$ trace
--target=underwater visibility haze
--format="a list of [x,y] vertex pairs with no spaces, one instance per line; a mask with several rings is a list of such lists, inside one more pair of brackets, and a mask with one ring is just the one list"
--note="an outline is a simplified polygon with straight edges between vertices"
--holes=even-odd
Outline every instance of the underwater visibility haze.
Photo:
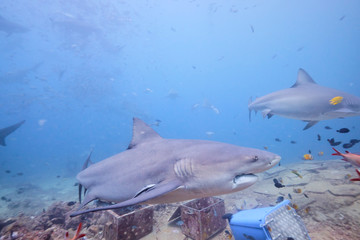
[[[35,207],[40,210],[57,201],[78,201],[76,176],[82,169],[84,162],[92,150],[91,161],[95,163],[126,150],[132,140],[133,117],[141,119],[165,139],[184,139],[207,140],[267,151],[281,156],[281,166],[320,160],[327,166],[340,157],[334,153],[333,147],[340,152],[360,153],[360,79],[360,28],[360,1],[309,1],[253,0],[210,1],[198,0],[145,1],[43,0],[35,1],[1,0],[0,5],[0,181],[2,202],[1,213],[5,216],[15,216],[20,213],[31,215],[31,209],[7,204],[25,199],[22,188],[49,189],[50,193],[42,192]],[[298,88],[296,94],[304,98],[285,100],[277,112],[268,106],[278,106],[278,97],[263,105],[254,107],[263,97],[294,86],[301,71],[305,71],[319,87]],[[338,113],[323,117],[328,108],[336,108]],[[300,104],[305,115],[293,117],[301,110],[292,104]],[[346,170],[356,178],[355,165]],[[253,112],[249,122],[249,109],[259,111],[256,116]],[[330,89],[335,90],[335,96],[325,94]],[[156,170],[167,169],[166,162]],[[308,117],[313,113],[322,117]],[[66,194],[67,188],[75,195]],[[349,183],[358,186],[359,181]],[[293,97],[293,91],[287,97]],[[287,113],[282,112],[285,106]],[[125,171],[128,166],[121,167]]]

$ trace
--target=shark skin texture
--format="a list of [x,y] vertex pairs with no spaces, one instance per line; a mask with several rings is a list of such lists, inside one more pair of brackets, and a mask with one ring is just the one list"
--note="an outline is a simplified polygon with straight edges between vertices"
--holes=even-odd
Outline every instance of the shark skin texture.
[[[90,157],[86,161],[82,171],[76,176],[79,182],[86,190],[85,198],[77,210],[69,216],[73,217],[88,212],[119,208],[141,203],[150,204],[169,203],[236,192],[244,189],[254,184],[259,178],[253,174],[262,172],[278,164],[281,158],[276,154],[258,149],[248,148],[220,142],[201,140],[167,139],[157,134],[151,127],[138,118],[133,118],[133,138],[127,150],[87,167]],[[109,202],[114,202],[115,204],[107,206],[82,210],[85,205],[96,199]],[[81,186],[78,194],[81,196]]]
[[297,82],[290,88],[277,91],[251,101],[251,98],[248,105],[249,113],[249,118],[251,121],[251,111],[260,111],[265,119],[265,117],[271,118],[274,115],[278,115],[283,117],[305,121],[307,124],[303,130],[305,130],[313,126],[320,121],[329,119],[342,118],[360,115],[360,98],[348,93],[334,89],[318,85],[310,76],[310,75],[300,68],[298,72]]

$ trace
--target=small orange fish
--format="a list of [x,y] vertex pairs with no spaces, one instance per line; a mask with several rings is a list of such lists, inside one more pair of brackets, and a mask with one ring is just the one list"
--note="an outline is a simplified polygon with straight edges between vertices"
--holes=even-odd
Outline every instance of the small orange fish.
[[330,104],[332,105],[336,105],[342,102],[343,98],[344,97],[338,96],[335,97],[329,100]]
[[313,160],[313,156],[310,154],[304,154],[303,156],[303,160]]
[[324,154],[324,152],[320,151],[322,152],[318,152],[318,156],[323,156]]
[[302,189],[298,188],[292,190],[294,191],[292,192],[297,193],[301,193],[302,191]]
[[300,209],[299,208],[297,204],[292,204],[292,207],[296,210]]
[[304,210],[305,213],[308,214],[310,210],[310,207],[306,207]]
[[77,229],[76,233],[74,237],[70,239],[69,237],[69,233],[67,231],[66,234],[66,240],[76,240],[84,237],[85,236],[87,235],[85,234],[80,234],[81,229],[82,227],[82,223],[80,222]]
[[350,179],[351,178],[351,174],[346,174],[344,178],[346,179]]

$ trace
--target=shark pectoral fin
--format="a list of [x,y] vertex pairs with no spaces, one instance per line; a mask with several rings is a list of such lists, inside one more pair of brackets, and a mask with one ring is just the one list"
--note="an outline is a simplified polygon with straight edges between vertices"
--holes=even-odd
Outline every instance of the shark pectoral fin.
[[[85,195],[83,202],[81,203],[80,204],[76,211],[76,212],[73,213],[69,216],[71,217],[81,214],[82,211],[80,211],[79,210],[92,201],[96,199],[95,197],[90,194],[86,194],[88,195]],[[79,214],[73,215],[73,214],[77,213],[79,212]]]
[[317,123],[319,122],[317,121],[309,121],[307,125],[305,126],[303,130],[306,130],[313,126]]
[[[165,194],[174,190],[181,186],[182,184],[180,180],[176,179],[172,181],[162,182],[150,188],[146,191],[140,191],[134,198],[115,204],[107,206],[96,208],[79,211],[77,211],[71,214],[70,217],[72,217],[85,213],[98,211],[105,210],[114,209],[129,206],[145,202],[149,200]],[[85,203],[86,198],[85,196],[84,202],[79,209],[85,205],[84,203]]]
[[271,110],[272,109],[264,109],[262,112],[263,117],[264,119],[267,115],[269,119],[270,118],[271,118],[272,115],[273,117],[273,114],[270,114]]

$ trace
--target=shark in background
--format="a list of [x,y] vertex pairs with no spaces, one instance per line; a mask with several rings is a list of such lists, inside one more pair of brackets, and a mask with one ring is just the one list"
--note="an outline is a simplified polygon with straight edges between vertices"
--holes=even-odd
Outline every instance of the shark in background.
[[9,36],[15,33],[25,33],[29,31],[30,30],[21,25],[14,22],[12,22],[8,20],[0,15],[0,32],[3,32],[7,34],[7,36]]
[[251,111],[261,111],[264,118],[266,117],[270,118],[274,115],[277,115],[288,118],[296,119],[308,122],[303,131],[311,127],[320,121],[324,120],[356,116],[360,116],[360,98],[348,93],[334,89],[318,85],[305,70],[299,68],[298,75],[296,83],[290,88],[277,91],[251,101],[251,98],[248,105],[249,111],[249,118],[251,121]]
[[[79,196],[81,196],[81,186],[85,187],[86,191],[85,198],[77,210],[70,215],[73,217],[88,212],[119,208],[141,203],[154,204],[176,202],[198,198],[232,193],[242,190],[254,184],[259,178],[254,174],[262,172],[278,164],[281,158],[273,153],[256,149],[243,147],[220,142],[201,140],[168,139],[162,138],[150,127],[137,117],[133,119],[133,137],[128,149],[86,168],[87,164],[90,160],[90,156],[84,165],[83,169],[77,176],[79,183]],[[81,210],[85,205],[96,199],[109,202],[115,202],[115,204],[102,207]]]
[[0,145],[5,146],[6,146],[5,139],[5,138],[21,126],[25,121],[25,120],[22,121],[17,123],[13,125],[0,129]]

